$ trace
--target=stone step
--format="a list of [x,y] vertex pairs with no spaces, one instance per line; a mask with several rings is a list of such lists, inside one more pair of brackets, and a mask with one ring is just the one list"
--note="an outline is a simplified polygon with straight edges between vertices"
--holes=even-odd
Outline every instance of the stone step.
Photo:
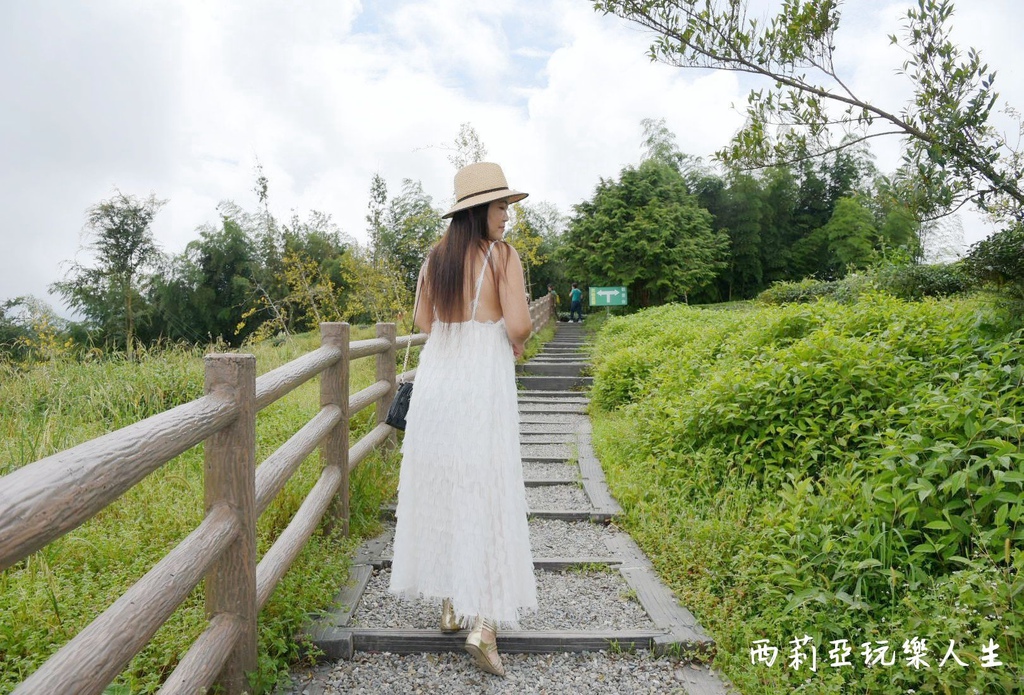
[[[617,519],[618,514],[606,511],[579,509],[574,510],[556,509],[528,509],[527,519],[539,519],[572,522],[608,523]],[[396,504],[386,504],[381,506],[378,518],[382,521],[395,521]]]
[[565,485],[576,485],[580,484],[580,478],[570,478],[563,477],[559,478],[524,478],[524,486],[528,488],[534,487]]
[[556,509],[561,510],[590,512],[594,510],[590,499],[582,485],[582,481],[573,481],[569,484],[557,485],[535,486],[526,488],[526,498],[528,509],[532,510],[536,509],[545,510]]
[[571,391],[565,392],[552,390],[549,396],[542,390],[528,392],[520,391],[518,400],[520,404],[528,404],[535,405],[548,403],[556,405],[561,404],[565,404],[586,405],[591,401],[586,391]]
[[520,425],[527,425],[557,424],[567,428],[573,426],[582,418],[587,416],[578,413],[557,411],[555,412],[525,412],[520,411]]
[[559,455],[550,455],[530,454],[522,456],[522,462],[525,463],[548,464],[563,464],[567,461],[568,457]]
[[537,398],[546,399],[555,399],[568,398],[589,400],[588,392],[575,390],[563,390],[547,389],[543,390],[529,389],[520,389],[517,394],[520,400]]
[[527,389],[548,390],[565,390],[589,388],[593,382],[593,377],[573,376],[518,376],[517,381],[519,385]]
[[519,411],[521,420],[526,415],[561,414],[565,414],[586,415],[587,403],[578,403],[574,402],[560,403],[535,403],[527,402],[519,405]]
[[528,512],[528,519],[533,519],[556,520],[570,522],[608,523],[614,521],[619,514],[603,511],[572,510],[556,509],[530,509]]
[[578,483],[582,480],[580,470],[577,464],[571,464],[563,461],[553,462],[543,462],[523,461],[522,466],[522,471],[524,478],[524,484],[529,485],[531,481],[537,482],[551,480],[572,483]]
[[[703,643],[685,643],[673,642],[668,632],[657,630],[601,631],[501,631],[498,637],[499,650],[503,653],[535,653],[605,651],[613,649],[626,651],[643,650],[654,650],[656,654],[664,654],[682,648],[684,654],[697,653]],[[464,650],[466,632],[444,634],[437,630],[350,628],[325,626],[311,635],[313,645],[328,659],[351,659],[356,651],[402,654],[460,652]]]
[[561,434],[553,432],[520,432],[520,444],[560,444],[573,443],[577,440],[574,434]]
[[[606,555],[543,558],[534,564],[538,591],[538,613],[522,618],[520,630],[499,632],[499,648],[506,653],[540,653],[613,649],[649,649],[659,654],[670,652],[687,656],[713,656],[714,644],[687,609],[680,607],[643,558],[636,556],[630,538],[618,530],[610,533],[604,544],[611,552]],[[461,651],[466,632],[444,634],[437,627],[439,608],[426,601],[403,601],[386,591],[390,576],[384,541],[379,537],[362,545],[354,560],[349,582],[336,599],[335,608],[307,629],[306,633],[328,659],[353,658],[355,651],[381,651],[400,654],[428,652]]]
[[[546,566],[536,564],[550,559],[570,558],[574,564],[585,564],[585,558],[602,557],[615,557],[611,550],[615,546],[614,537],[622,532],[609,525],[592,523],[588,520],[582,521],[569,521],[538,519],[531,519],[529,523],[530,543],[536,566]],[[384,531],[374,539],[366,541],[360,548],[354,560],[355,564],[371,564],[378,568],[382,561],[390,562],[393,552],[392,546],[394,527],[394,522],[384,522]]]
[[567,443],[551,444],[543,444],[521,443],[520,448],[520,455],[522,460],[535,460],[539,457],[544,457],[564,461],[573,457],[578,454],[576,448]]
[[539,424],[533,423],[524,423],[520,422],[520,437],[528,435],[552,434],[553,435],[573,435],[573,429],[566,424],[554,423],[543,423]]
[[546,363],[534,362],[516,366],[516,374],[523,375],[550,376],[573,377],[578,377],[589,365],[585,363]]
[[[586,571],[594,571],[598,569],[616,569],[623,563],[622,559],[608,556],[581,556],[579,557],[564,557],[534,558],[533,565],[535,570],[545,572]],[[390,569],[393,565],[393,556],[385,556],[372,563],[375,570]],[[577,523],[590,523],[588,522],[573,522]]]

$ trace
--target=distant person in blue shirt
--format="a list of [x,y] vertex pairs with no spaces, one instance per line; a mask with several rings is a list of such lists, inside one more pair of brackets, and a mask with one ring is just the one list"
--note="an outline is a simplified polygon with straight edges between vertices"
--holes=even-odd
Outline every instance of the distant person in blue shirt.
[[570,293],[570,322],[577,322],[573,317],[578,316],[578,322],[581,322],[583,318],[582,309],[582,292],[578,287],[578,283],[574,282]]

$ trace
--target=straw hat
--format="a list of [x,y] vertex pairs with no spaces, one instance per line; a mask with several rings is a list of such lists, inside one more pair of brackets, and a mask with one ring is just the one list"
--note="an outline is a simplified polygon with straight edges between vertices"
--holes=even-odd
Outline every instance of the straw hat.
[[506,200],[510,204],[526,198],[528,194],[510,189],[500,166],[494,163],[482,162],[465,166],[455,174],[454,185],[456,202],[452,208],[441,217],[449,218],[459,211],[498,200]]

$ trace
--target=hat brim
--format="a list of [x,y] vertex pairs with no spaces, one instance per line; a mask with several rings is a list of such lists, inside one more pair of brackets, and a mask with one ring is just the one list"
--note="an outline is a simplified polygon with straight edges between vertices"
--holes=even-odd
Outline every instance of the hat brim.
[[442,215],[442,219],[449,218],[458,212],[473,207],[501,200],[506,200],[509,204],[517,202],[526,198],[530,194],[508,189],[488,192],[471,196],[455,204],[452,208]]

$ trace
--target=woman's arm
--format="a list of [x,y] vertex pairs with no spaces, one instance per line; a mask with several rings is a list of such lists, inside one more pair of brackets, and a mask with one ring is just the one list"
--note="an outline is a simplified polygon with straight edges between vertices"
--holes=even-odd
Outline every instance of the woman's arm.
[[426,263],[421,268],[417,283],[416,298],[416,308],[414,317],[414,323],[422,331],[429,334],[432,326],[432,307],[428,306],[429,303],[425,300],[425,293],[424,288]]
[[532,333],[532,322],[527,301],[523,269],[518,253],[511,245],[506,245],[508,252],[505,256],[505,265],[498,288],[501,307],[507,334],[517,357],[521,355],[525,343]]

